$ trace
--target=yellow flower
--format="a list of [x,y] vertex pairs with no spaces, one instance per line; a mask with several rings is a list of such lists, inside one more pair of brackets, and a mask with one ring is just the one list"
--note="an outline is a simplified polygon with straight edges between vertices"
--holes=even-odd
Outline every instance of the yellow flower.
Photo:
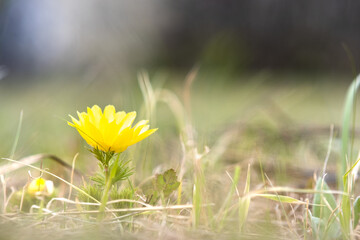
[[125,113],[124,111],[118,112],[115,111],[115,107],[111,105],[106,106],[103,113],[99,106],[95,105],[91,108],[87,107],[87,113],[85,112],[78,113],[79,121],[70,115],[72,122],[68,122],[69,125],[77,129],[80,134],[90,146],[103,151],[112,151],[117,153],[125,151],[130,146],[144,139],[156,131],[158,129],[149,129],[148,120],[140,120],[133,128],[132,125],[136,116],[136,112]]
[[52,181],[43,179],[44,178],[37,178],[33,180],[32,180],[28,186],[27,189],[29,194],[33,195],[37,195],[42,194],[50,195],[52,194],[54,190],[54,186]]

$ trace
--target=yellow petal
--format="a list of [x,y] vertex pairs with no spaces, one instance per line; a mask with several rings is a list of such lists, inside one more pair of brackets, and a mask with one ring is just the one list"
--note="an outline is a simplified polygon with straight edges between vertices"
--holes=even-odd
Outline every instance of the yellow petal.
[[102,117],[102,112],[99,106],[95,105],[91,108],[87,107],[87,113],[89,120],[92,124],[98,128],[99,128],[100,121]]
[[133,139],[132,144],[134,144],[144,139],[152,134],[156,131],[158,130],[156,129],[153,129],[146,131],[143,133],[139,135]]
[[139,127],[148,123],[150,121],[148,120],[142,120],[138,122],[134,127],[135,130]]
[[131,112],[127,114],[126,115],[122,121],[121,120],[120,126],[121,124],[120,132],[126,128],[131,127],[132,124],[136,117],[136,112]]
[[115,107],[112,105],[107,105],[104,110],[104,116],[108,121],[109,123],[113,121],[115,118]]
[[120,128],[120,126],[115,123],[117,122],[114,121],[112,122],[105,125],[107,126],[104,126],[103,136],[104,140],[107,144],[107,145],[112,146],[115,140],[118,135]]
[[84,124],[85,118],[87,118],[87,114],[83,112],[82,113],[78,112],[77,113],[79,118],[79,122],[82,124]]
[[94,115],[99,116],[101,116],[102,115],[102,111],[100,107],[98,105],[94,105],[91,109]]
[[141,130],[139,134],[140,135],[145,132],[149,129],[149,125],[145,125]]
[[119,112],[118,111],[115,115],[117,125],[118,124],[120,124],[123,119],[126,115],[127,114],[123,111]]
[[[88,121],[89,122],[85,122],[85,124],[83,128],[81,129],[83,134],[87,136],[88,139],[91,139],[90,143],[91,142],[93,142],[100,146],[98,147],[101,148],[105,149],[103,137],[101,133],[98,128],[95,127],[92,123]],[[87,142],[91,145],[88,141]]]
[[134,136],[136,137],[142,133],[149,129],[149,125],[139,125],[141,126],[134,127]]
[[[74,126],[74,123],[76,125],[80,125],[80,122],[72,116],[70,115],[69,115],[71,118]],[[70,123],[69,125],[71,126]],[[68,123],[69,123],[69,122],[68,121]]]
[[75,128],[77,127],[72,123],[68,121],[67,120],[67,124],[72,127],[76,127]]
[[120,132],[113,144],[112,149],[117,152],[121,152],[125,150],[126,150],[127,147],[131,145],[131,141],[133,136],[133,132],[131,128],[129,127]]

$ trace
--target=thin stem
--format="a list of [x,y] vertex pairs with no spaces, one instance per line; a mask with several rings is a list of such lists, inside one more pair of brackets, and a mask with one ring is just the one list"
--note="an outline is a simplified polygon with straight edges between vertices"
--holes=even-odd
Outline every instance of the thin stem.
[[[128,176],[127,179],[127,180],[132,192],[131,191],[131,196],[133,199],[135,191],[131,182]],[[133,216],[131,216],[130,219],[131,220],[129,225],[129,229],[133,230],[131,229],[133,229]],[[129,208],[133,208],[133,202],[130,202],[129,207]]]
[[112,185],[112,180],[116,173],[117,168],[120,155],[121,154],[118,154],[116,159],[112,165],[111,171],[108,170],[110,170],[108,166],[105,166],[104,168],[105,180],[106,184],[105,187],[101,201],[101,204],[99,210],[101,214],[99,215],[99,219],[102,219],[104,214],[103,214],[105,210],[109,195],[109,191]]

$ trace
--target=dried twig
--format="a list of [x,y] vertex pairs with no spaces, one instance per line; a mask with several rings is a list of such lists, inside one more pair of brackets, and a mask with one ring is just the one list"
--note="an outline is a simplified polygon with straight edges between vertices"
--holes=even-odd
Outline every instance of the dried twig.
[[[25,165],[14,163],[7,164],[0,167],[0,175],[1,175],[12,172],[23,167],[27,165],[31,165],[40,161],[44,159],[49,159],[53,160],[66,168],[70,170],[72,170],[72,166],[60,158],[54,155],[50,154],[35,154],[37,155],[32,155],[19,160],[17,161],[25,164]],[[78,175],[82,175],[81,172],[76,169],[74,169],[74,173]]]

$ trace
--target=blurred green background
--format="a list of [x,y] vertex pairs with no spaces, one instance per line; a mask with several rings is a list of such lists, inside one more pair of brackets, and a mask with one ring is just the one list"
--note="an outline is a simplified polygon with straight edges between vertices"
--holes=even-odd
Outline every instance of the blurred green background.
[[[149,74],[149,79],[155,89],[165,88],[175,93],[182,103],[185,97],[185,81],[188,71],[197,66],[199,70],[191,88],[190,119],[197,132],[196,138],[202,146],[215,144],[218,135],[233,125],[254,128],[257,133],[268,126],[280,135],[288,129],[312,128],[327,136],[330,123],[339,126],[344,95],[347,87],[357,72],[360,52],[360,32],[356,30],[360,22],[359,3],[352,1],[310,1],[292,2],[279,0],[270,2],[258,1],[143,1],[72,1],[50,2],[42,0],[1,0],[0,5],[0,132],[1,139],[0,156],[10,157],[14,142],[20,112],[23,111],[23,122],[14,158],[18,158],[42,152],[55,154],[70,162],[77,151],[84,151],[84,143],[67,124],[68,114],[76,115],[76,111],[84,111],[87,106],[114,104],[118,109],[139,111],[139,119],[146,117],[143,106],[143,99],[136,74],[144,68]],[[177,165],[181,154],[177,121],[166,104],[159,104],[151,125],[159,128],[154,145],[162,148],[161,157],[155,157],[154,166],[148,166],[149,172],[159,164],[167,163],[171,159]],[[244,143],[245,152],[255,147],[239,137],[239,141]],[[264,135],[254,142],[267,142]]]
[[[175,93],[182,103],[185,97],[185,78],[192,68],[197,67],[199,71],[191,88],[191,121],[197,133],[196,139],[202,147],[215,145],[218,135],[233,127],[251,129],[244,136],[240,135],[238,140],[245,146],[233,146],[245,153],[254,149],[255,145],[268,143],[265,135],[258,134],[264,129],[273,129],[278,136],[291,129],[319,130],[326,138],[330,124],[339,126],[344,95],[347,87],[357,72],[360,52],[360,32],[356,30],[360,22],[360,17],[357,13],[360,5],[353,1],[304,1],[300,2],[278,1],[166,1],[72,1],[50,2],[42,0],[1,0],[0,5],[0,131],[1,140],[0,156],[9,157],[14,144],[19,115],[23,110],[23,122],[14,158],[19,158],[38,153],[53,153],[70,162],[77,151],[85,151],[85,144],[67,124],[68,114],[76,115],[76,111],[85,111],[86,106],[114,104],[118,109],[139,111],[139,118],[146,118],[137,73],[144,69],[148,72],[150,81],[155,89],[165,88]],[[177,167],[181,154],[177,121],[166,104],[159,104],[151,125],[160,129],[154,138],[154,149],[161,149],[160,157],[154,156],[153,166],[147,166],[148,175],[159,163]],[[80,166],[86,171],[86,162],[80,161]],[[269,140],[275,144],[281,137]],[[258,136],[252,144],[250,136]],[[243,161],[235,155],[233,161]]]

